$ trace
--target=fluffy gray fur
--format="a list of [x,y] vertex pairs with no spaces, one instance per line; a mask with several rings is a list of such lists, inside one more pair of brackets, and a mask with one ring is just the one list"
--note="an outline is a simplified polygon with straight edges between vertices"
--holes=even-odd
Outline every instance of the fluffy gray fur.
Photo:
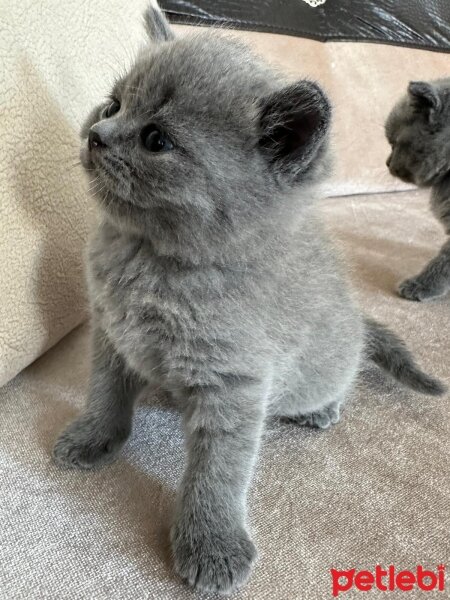
[[[339,407],[355,380],[366,354],[410,387],[432,394],[443,392],[440,383],[419,371],[397,338],[372,323],[365,323],[350,297],[335,258],[315,214],[313,188],[328,169],[327,141],[331,112],[327,98],[316,84],[303,80],[289,85],[252,55],[247,48],[229,37],[206,32],[175,39],[162,15],[151,10],[146,15],[147,29],[156,33],[152,44],[141,53],[131,71],[114,86],[111,98],[92,113],[83,130],[82,161],[98,190],[95,195],[104,216],[90,243],[88,273],[93,325],[93,359],[89,398],[85,412],[61,434],[53,453],[60,464],[88,468],[111,461],[130,433],[134,397],[144,384],[152,381],[177,399],[183,408],[188,460],[181,483],[171,540],[176,571],[198,589],[228,593],[247,580],[256,552],[246,527],[246,495],[266,415],[277,415],[324,428],[339,419]],[[146,146],[158,126],[156,148]]]
[[[411,182],[421,187],[431,187],[431,207],[433,212],[443,225],[446,233],[450,235],[450,78],[429,82],[410,82],[406,96],[395,105],[386,122],[386,135],[392,147],[392,152],[387,161],[391,174],[407,182]],[[429,262],[417,276],[406,279],[399,285],[399,295],[411,300],[424,301],[444,295],[450,290],[450,239],[442,247],[438,255]]]

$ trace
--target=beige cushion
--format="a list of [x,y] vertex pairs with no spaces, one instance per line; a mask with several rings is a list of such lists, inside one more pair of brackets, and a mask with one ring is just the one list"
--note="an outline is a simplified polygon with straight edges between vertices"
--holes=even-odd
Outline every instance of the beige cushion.
[[[1,496],[0,525],[0,596],[5,599],[86,600],[181,600],[214,598],[191,593],[174,575],[168,542],[168,530],[184,456],[180,414],[147,393],[137,408],[132,436],[116,465],[90,473],[59,470],[50,459],[52,444],[61,429],[84,405],[89,364],[86,327],[76,331],[0,391],[0,450]],[[450,426],[449,398],[424,398],[403,390],[374,371],[362,378],[338,425],[325,432],[272,422],[268,425],[249,498],[250,520],[260,557],[249,584],[232,598],[243,600],[331,600],[330,567],[373,570],[375,564],[394,565],[400,570],[422,565],[433,568],[449,558],[450,491],[448,449]],[[444,236],[428,211],[426,194],[414,192],[328,200],[322,204],[328,226],[353,265],[353,280],[365,312],[386,322],[405,338],[421,364],[430,372],[450,380],[450,298],[423,305],[396,298],[392,289],[401,278],[415,273],[437,250]],[[354,590],[339,597],[355,600],[365,595]],[[404,598],[427,598],[427,594],[415,591]],[[384,594],[374,590],[366,598],[384,598]],[[385,598],[403,598],[401,593],[393,592]]]
[[92,216],[92,203],[87,194],[81,168],[77,166],[79,146],[78,135],[80,124],[94,104],[106,94],[115,71],[132,57],[133,51],[143,39],[141,16],[146,0],[123,2],[116,0],[45,2],[11,1],[2,3],[0,35],[0,103],[2,107],[0,125],[0,385],[13,376],[84,319],[86,315],[82,269],[82,252]]

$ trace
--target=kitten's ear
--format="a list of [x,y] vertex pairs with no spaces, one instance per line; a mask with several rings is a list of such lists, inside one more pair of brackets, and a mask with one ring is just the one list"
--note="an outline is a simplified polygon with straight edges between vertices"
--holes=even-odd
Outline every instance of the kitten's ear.
[[144,14],[145,28],[152,42],[158,43],[172,40],[175,37],[168,21],[159,7],[156,1],[152,0],[150,5],[147,9]]
[[410,82],[408,88],[408,92],[414,107],[420,111],[425,111],[431,114],[433,112],[439,111],[441,107],[441,100],[435,87],[431,83],[418,81],[420,82]]
[[331,107],[328,99],[320,87],[315,83],[308,81],[300,81],[275,92],[263,100],[262,108],[260,116],[261,138],[259,143],[262,151],[268,158],[273,169],[295,181],[308,169],[322,146],[328,132],[331,119]]

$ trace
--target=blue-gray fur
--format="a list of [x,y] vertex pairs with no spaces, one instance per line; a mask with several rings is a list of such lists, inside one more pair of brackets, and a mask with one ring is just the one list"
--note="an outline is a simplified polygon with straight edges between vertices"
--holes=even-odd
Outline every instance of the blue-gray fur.
[[398,381],[412,388],[421,393],[432,395],[441,395],[446,392],[446,387],[442,383],[422,372],[420,370],[415,363],[412,355],[406,347],[402,340],[384,326],[371,319],[366,318],[365,322],[367,334],[366,356],[381,368],[387,372]]
[[[103,217],[89,245],[88,278],[93,320],[93,361],[89,398],[85,412],[60,436],[53,453],[60,464],[88,468],[112,459],[130,432],[133,400],[144,382],[154,382],[179,400],[184,412],[187,458],[171,538],[176,571],[198,589],[228,593],[246,581],[257,553],[246,528],[246,495],[266,415],[298,418],[311,425],[325,427],[338,420],[340,407],[359,372],[368,333],[359,310],[355,307],[314,208],[314,185],[328,170],[327,138],[331,111],[327,98],[316,84],[305,81],[289,84],[250,54],[246,47],[226,36],[205,32],[178,39],[166,34],[142,53],[128,75],[117,83],[111,95],[120,101],[120,110],[105,118],[105,103],[92,113],[83,129],[82,161],[97,188],[95,195]],[[148,152],[142,140],[157,126],[171,142],[160,152]],[[416,376],[402,381],[423,391],[409,355],[399,354],[409,365]],[[148,25],[150,32],[161,30],[162,15],[158,14],[156,26]]]
[[[408,182],[412,182],[421,187],[431,187],[431,209],[444,226],[446,234],[450,236],[450,78],[428,82],[410,82],[407,95],[394,106],[386,122],[386,135],[392,147],[392,152],[387,161],[390,173]],[[425,301],[444,295],[450,291],[450,240],[447,240],[436,257],[431,260],[417,276],[406,279],[399,286],[400,295],[410,300]]]
[[174,36],[173,32],[163,15],[156,5],[151,4],[144,13],[144,21],[146,30],[149,37],[152,40],[156,43],[173,40]]

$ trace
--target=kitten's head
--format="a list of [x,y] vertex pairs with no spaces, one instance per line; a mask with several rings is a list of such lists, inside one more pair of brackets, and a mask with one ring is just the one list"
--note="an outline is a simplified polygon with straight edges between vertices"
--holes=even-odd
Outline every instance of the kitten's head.
[[450,169],[450,79],[431,82],[411,82],[408,87],[408,93],[393,108],[386,122],[385,129],[387,138],[393,150],[387,160],[387,165],[391,174],[407,182],[412,182],[419,186],[429,186],[439,181]]
[[177,39],[160,11],[150,8],[145,16],[151,43],[141,53],[128,74],[117,82],[111,92],[110,98],[92,112],[82,131],[82,161],[97,190],[96,198],[109,217],[122,227],[148,237],[168,247],[171,238],[181,240],[188,232],[192,239],[211,233],[218,239],[228,233],[251,228],[251,224],[270,215],[276,205],[281,209],[284,194],[297,186],[315,181],[324,170],[331,109],[327,98],[315,83],[303,81],[288,85],[252,55],[246,47],[227,36],[207,32]]

